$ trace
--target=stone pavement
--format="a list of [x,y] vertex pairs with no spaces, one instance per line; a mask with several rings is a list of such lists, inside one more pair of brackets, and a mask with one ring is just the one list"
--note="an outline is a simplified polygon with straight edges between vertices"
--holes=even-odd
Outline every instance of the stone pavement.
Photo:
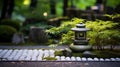
[[[32,49],[34,48],[29,49],[31,48],[27,49],[29,48],[19,49],[21,48],[20,46],[18,50],[18,48],[0,49],[0,67],[120,67],[120,58],[115,57],[117,58],[90,58],[80,57],[76,57],[72,56],[72,57],[59,56],[55,56],[54,52],[56,51],[52,49],[43,50],[41,49]],[[54,57],[58,60],[54,61],[47,61],[42,58],[47,57],[49,56],[50,57]]]
[[51,49],[47,50],[37,49],[0,49],[0,61],[45,61],[45,59],[43,58],[48,57],[54,57],[58,60],[56,61],[102,61],[100,62],[105,61],[120,61],[120,58],[115,57],[117,58],[90,58],[80,57],[76,57],[72,56],[72,57],[59,56],[55,56],[54,52],[55,54],[55,50]]

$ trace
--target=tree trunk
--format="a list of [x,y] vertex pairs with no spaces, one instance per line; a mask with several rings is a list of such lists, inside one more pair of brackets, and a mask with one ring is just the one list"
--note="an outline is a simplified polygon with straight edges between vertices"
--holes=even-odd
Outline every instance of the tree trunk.
[[110,50],[113,50],[115,46],[111,45],[110,46]]
[[68,0],[62,0],[64,1],[63,8],[63,16],[66,16],[67,12],[68,4]]
[[8,4],[8,0],[3,0],[3,2],[1,14],[1,20],[5,18],[6,18],[7,8]]
[[9,3],[7,16],[9,18],[11,18],[13,10],[14,10],[14,0],[10,0]]
[[32,10],[35,8],[37,4],[37,0],[31,0],[30,7],[31,11]]
[[50,0],[50,7],[51,9],[50,10],[52,15],[55,15],[56,13],[56,6],[55,8],[56,4],[55,0]]
[[14,0],[4,0],[3,2],[1,15],[1,20],[5,18],[11,18],[14,7]]

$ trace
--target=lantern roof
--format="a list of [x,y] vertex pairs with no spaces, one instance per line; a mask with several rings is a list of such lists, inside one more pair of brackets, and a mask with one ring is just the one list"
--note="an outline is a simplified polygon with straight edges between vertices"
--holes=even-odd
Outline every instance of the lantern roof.
[[85,24],[79,23],[81,24],[76,24],[76,27],[81,28],[85,28]]
[[86,28],[85,29],[85,24],[81,23],[77,24],[76,23],[76,27],[71,29],[73,31],[81,31],[82,32],[90,30]]
[[82,32],[90,30],[86,28],[73,28],[70,30],[75,31],[79,31],[80,32],[81,31]]

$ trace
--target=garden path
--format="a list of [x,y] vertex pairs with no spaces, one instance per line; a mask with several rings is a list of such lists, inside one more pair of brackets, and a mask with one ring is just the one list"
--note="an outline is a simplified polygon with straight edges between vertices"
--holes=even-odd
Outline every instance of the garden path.
[[[55,51],[53,49],[49,49],[49,47],[41,46],[28,46],[30,47],[26,46],[14,46],[8,47],[10,46],[4,47],[6,46],[0,46],[0,66],[3,67],[119,67],[120,65],[120,58],[104,58],[106,59],[100,58],[92,58],[76,57],[71,56],[73,57],[57,56],[55,56],[54,53]],[[57,58],[57,60],[55,61],[46,61],[42,58],[46,57],[48,56]],[[69,46],[64,47],[62,46],[60,46],[55,48],[61,49],[66,48]],[[44,50],[43,50],[39,48],[48,48]]]

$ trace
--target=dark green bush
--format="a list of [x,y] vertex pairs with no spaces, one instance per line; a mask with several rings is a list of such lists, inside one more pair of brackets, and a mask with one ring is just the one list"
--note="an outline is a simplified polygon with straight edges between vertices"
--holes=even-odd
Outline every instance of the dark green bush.
[[15,28],[16,30],[20,30],[20,22],[16,21],[16,20],[5,19],[1,21],[1,25],[8,25]]
[[0,25],[0,42],[11,42],[12,40],[13,34],[16,33],[16,29],[10,26],[6,25]]

